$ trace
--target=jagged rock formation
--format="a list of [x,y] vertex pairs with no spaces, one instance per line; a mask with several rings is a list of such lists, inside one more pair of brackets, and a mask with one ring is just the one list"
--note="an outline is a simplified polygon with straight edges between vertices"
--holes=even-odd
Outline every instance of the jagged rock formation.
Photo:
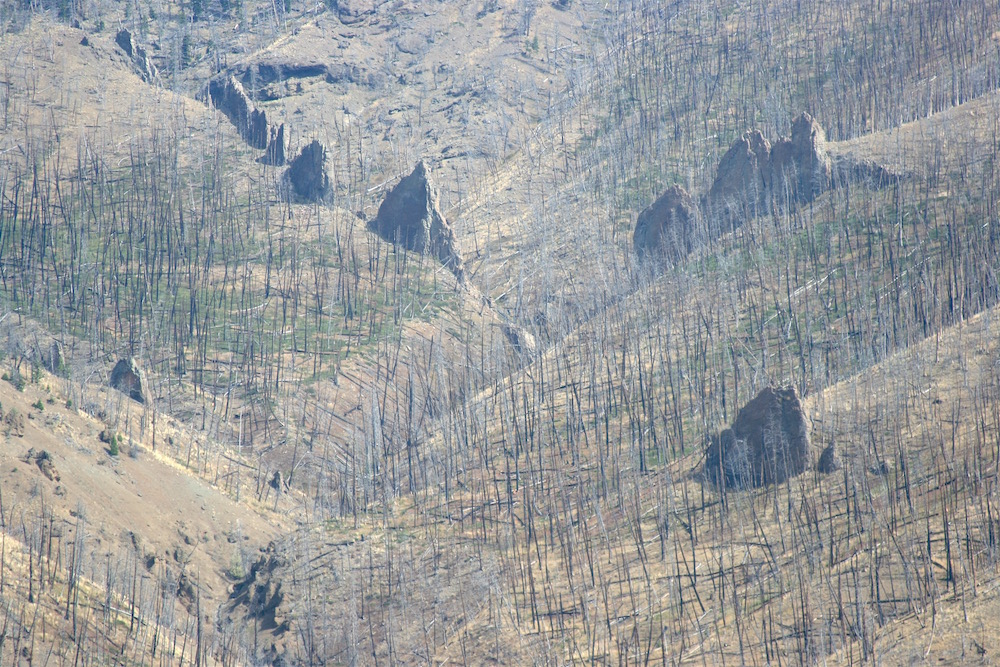
[[210,98],[214,106],[227,116],[247,143],[253,147],[263,149],[267,147],[267,125],[266,114],[257,110],[241,84],[234,77],[230,76],[223,79],[217,79],[210,82],[209,89]]
[[770,165],[770,173],[766,178],[768,188],[780,203],[792,203],[798,201],[810,202],[818,195],[829,188],[831,179],[831,161],[825,148],[826,140],[825,132],[818,122],[806,113],[802,113],[792,124],[791,139],[779,139],[772,147]]
[[140,372],[133,359],[121,359],[116,364],[112,371],[109,384],[113,388],[125,394],[134,400],[140,403],[145,403],[144,390]]
[[810,427],[795,388],[774,389],[766,388],[740,410],[732,427],[713,437],[706,453],[705,472],[707,477],[717,484],[737,488],[756,487],[779,483],[803,472],[811,466]]
[[285,161],[284,125],[274,126],[269,123],[265,112],[257,109],[239,81],[233,75],[213,80],[209,86],[209,95],[213,105],[223,113],[230,120],[246,143],[254,148],[265,150],[264,161],[269,164],[282,165]]
[[292,162],[286,174],[288,180],[294,193],[300,200],[308,202],[316,202],[324,200],[330,194],[330,181],[325,169],[326,157],[326,149],[318,140],[314,140],[304,147],[300,153]]
[[672,261],[679,260],[707,241],[699,228],[700,213],[696,202],[682,187],[675,185],[670,187],[652,204],[639,214],[633,236],[633,245],[636,253],[641,257],[649,255],[664,255]]
[[116,43],[126,54],[131,60],[134,68],[141,78],[148,83],[151,83],[158,79],[158,73],[157,69],[148,56],[147,52],[137,41],[129,30],[123,28],[117,34],[115,39]]
[[748,131],[735,141],[720,161],[715,179],[707,197],[707,202],[723,232],[737,226],[773,204],[783,207],[813,200],[816,196],[830,187],[832,164],[825,147],[825,133],[819,123],[808,114],[803,112],[793,123],[791,137],[777,140],[773,145],[757,130]]
[[713,212],[733,224],[755,215],[761,202],[763,202],[766,188],[765,177],[769,172],[771,145],[758,130],[751,130],[746,132],[734,142],[719,162],[716,177],[707,197]]
[[410,250],[435,256],[462,281],[464,274],[464,264],[457,247],[452,228],[440,212],[438,193],[431,180],[425,163],[421,160],[410,175],[405,177],[387,194],[380,207],[377,215],[371,223],[372,229],[385,239],[397,243]]
[[285,124],[280,124],[275,131],[274,125],[269,127],[269,137],[268,144],[265,150],[265,155],[261,157],[260,162],[274,166],[281,166],[285,164],[285,148],[286,144],[285,135]]
[[899,182],[906,175],[868,159],[858,159],[844,154],[831,159],[822,125],[807,113],[802,113],[793,122],[790,137],[780,138],[772,144],[759,130],[748,130],[732,144],[720,160],[712,186],[699,205],[681,187],[672,186],[638,216],[633,236],[633,248],[640,257],[660,253],[675,261],[715,238],[738,227],[750,218],[775,208],[783,209],[813,200],[827,189],[853,181],[865,182],[869,187],[882,188]]
[[286,562],[275,554],[273,547],[269,547],[267,554],[260,556],[245,579],[234,586],[230,599],[231,609],[239,605],[245,607],[250,616],[260,622],[260,630],[272,630],[276,636],[288,631],[291,621],[283,616],[281,606],[284,601],[284,595],[280,581],[275,581],[274,573],[278,569],[285,566]]

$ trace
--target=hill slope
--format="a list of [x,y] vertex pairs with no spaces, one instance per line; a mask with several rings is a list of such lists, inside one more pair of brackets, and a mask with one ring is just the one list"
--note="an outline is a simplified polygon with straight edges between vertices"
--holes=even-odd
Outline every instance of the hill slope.
[[[161,2],[4,8],[0,210],[0,292],[4,412],[33,416],[0,450],[2,557],[0,656],[9,645],[20,660],[261,663],[843,662],[922,659],[989,660],[996,575],[996,379],[1000,183],[992,167],[996,100],[995,3],[769,3],[439,3],[432,9],[410,2]],[[774,138],[804,109],[826,126],[833,157],[900,178],[844,178],[807,205],[769,208],[673,265],[642,265],[630,252],[634,215],[671,183],[705,194],[731,141],[754,126]],[[794,385],[811,414],[815,448],[835,443],[844,468],[757,490],[719,489],[702,475],[705,444],[764,386]],[[468,270],[464,282],[431,258],[382,240],[367,228],[384,194],[419,158],[428,162]],[[211,78],[235,76],[271,122],[285,122],[290,155],[316,137],[326,146],[329,198],[309,204],[290,198],[284,166],[265,164],[204,94]],[[107,388],[108,370],[123,357],[143,370],[143,405]],[[128,57],[107,25],[126,26],[160,69],[157,77]],[[122,454],[112,457],[99,432],[123,434]],[[50,364],[53,341],[64,361]]]

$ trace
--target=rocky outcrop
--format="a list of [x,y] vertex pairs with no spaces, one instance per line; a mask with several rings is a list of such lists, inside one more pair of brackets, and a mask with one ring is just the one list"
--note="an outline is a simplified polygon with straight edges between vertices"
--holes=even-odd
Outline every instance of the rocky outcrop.
[[334,0],[333,4],[336,10],[338,17],[343,24],[348,25],[357,23],[373,15],[384,0]]
[[230,600],[231,607],[241,606],[245,607],[250,617],[258,620],[261,630],[271,630],[276,635],[280,635],[289,629],[290,620],[284,617],[281,606],[285,600],[281,585],[274,573],[286,565],[285,560],[275,554],[272,546],[265,555],[261,555],[257,562],[253,564],[247,577],[235,585]]
[[536,355],[538,348],[535,337],[524,327],[512,322],[503,322],[500,329],[514,350],[523,355],[531,357]]
[[905,173],[888,166],[879,163],[869,158],[860,159],[847,155],[841,155],[834,161],[833,172],[838,183],[853,181],[863,183],[871,188],[880,189],[897,184],[906,177]]
[[290,79],[304,79],[318,77],[326,77],[328,73],[328,67],[321,62],[275,59],[257,62],[243,69],[240,77],[244,85],[266,86],[271,84],[284,82]]
[[378,88],[385,83],[385,74],[379,71],[373,71],[354,63],[342,63],[328,65],[325,80],[328,84],[348,83],[372,89]]
[[123,393],[139,403],[145,403],[144,389],[139,368],[132,359],[122,359],[117,362],[112,371],[109,383],[109,386]]
[[197,613],[198,597],[197,584],[186,572],[182,571],[177,578],[175,595],[178,600],[190,614]]
[[765,178],[769,190],[779,203],[786,205],[797,202],[809,202],[831,186],[831,160],[827,153],[825,132],[818,122],[807,113],[803,113],[792,124],[791,139],[780,139],[772,147],[769,173]]
[[276,132],[272,125],[269,129],[269,140],[264,155],[259,159],[262,163],[274,166],[281,166],[285,164],[285,148],[286,144],[285,135],[285,125],[282,124],[277,127]]
[[55,482],[61,481],[60,475],[54,463],[53,456],[44,450],[38,451],[31,447],[23,459],[26,463],[32,463],[36,464],[42,474],[48,479]]
[[793,123],[791,137],[778,139],[773,145],[757,130],[748,131],[735,141],[720,161],[707,201],[715,220],[723,232],[768,209],[772,204],[781,207],[788,207],[800,202],[808,202],[830,187],[832,166],[826,147],[825,133],[819,123],[808,114],[803,112]]
[[330,84],[347,83],[369,88],[376,88],[384,83],[385,75],[381,72],[370,70],[361,64],[349,62],[326,62],[272,59],[250,64],[235,72],[237,78],[246,90],[252,89],[255,100],[267,101],[281,99],[291,94],[293,82],[300,84],[310,79],[322,80]]
[[42,474],[48,479],[56,482],[61,481],[60,475],[55,465],[52,456],[44,450],[36,454],[35,458],[35,462]]
[[247,91],[252,91],[253,99],[260,101],[272,101],[303,92],[303,84],[309,80],[320,81],[327,80],[331,70],[325,63],[309,59],[302,60],[287,58],[277,55],[271,55],[266,59],[253,62],[233,71],[234,76],[239,80]]
[[440,211],[438,193],[431,180],[425,163],[421,160],[410,175],[405,177],[387,194],[371,224],[371,228],[383,238],[413,251],[433,255],[462,281],[464,274],[464,263],[458,250],[453,230]]
[[43,345],[39,342],[36,354],[36,358],[40,359],[42,365],[48,372],[65,377],[68,375],[68,368],[65,360],[63,346],[57,341],[52,341],[46,350]]
[[266,151],[264,159],[268,164],[280,165],[284,163],[284,125],[274,126],[269,123],[265,112],[257,109],[239,81],[233,75],[213,80],[209,86],[209,95],[213,105],[223,113],[235,127],[246,143],[252,147]]
[[314,140],[304,147],[300,153],[292,162],[285,175],[297,200],[308,202],[317,202],[322,201],[330,195],[330,181],[325,169],[326,157],[326,149],[318,140]]
[[158,73],[157,69],[148,56],[147,52],[138,42],[129,30],[123,28],[117,34],[115,39],[116,43],[125,53],[131,61],[136,72],[142,79],[148,83],[152,83],[158,79]]
[[51,373],[59,375],[66,375],[67,367],[62,344],[57,341],[52,341],[49,352],[46,358],[46,367]]
[[670,187],[652,204],[639,214],[633,236],[633,244],[635,251],[640,257],[651,256],[663,256],[672,261],[677,261],[705,243],[706,239],[699,229],[700,215],[697,203],[682,187],[675,185]]
[[714,213],[730,223],[735,223],[756,215],[759,206],[764,201],[767,184],[764,176],[769,173],[771,145],[758,130],[751,130],[746,132],[734,142],[719,162],[716,175],[708,195],[709,202]]
[[822,452],[817,463],[817,471],[822,474],[829,474],[842,468],[842,463],[833,443],[830,443]]
[[3,416],[4,432],[6,436],[24,437],[26,424],[24,414],[15,408],[13,408]]
[[267,145],[268,135],[268,125],[265,113],[256,109],[240,82],[230,76],[222,79],[213,80],[209,86],[209,92],[213,105],[223,113],[232,123],[246,142],[254,148],[265,149]]
[[792,388],[766,388],[740,410],[733,425],[712,438],[706,454],[705,475],[718,485],[737,488],[756,487],[780,483],[807,470],[811,464],[810,426],[796,391]]

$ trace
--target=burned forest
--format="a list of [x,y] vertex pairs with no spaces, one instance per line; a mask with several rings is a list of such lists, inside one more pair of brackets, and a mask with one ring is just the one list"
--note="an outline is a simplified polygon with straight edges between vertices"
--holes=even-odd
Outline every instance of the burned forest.
[[794,1],[394,0],[14,0],[0,11],[0,665],[422,665],[995,663],[1000,652],[1000,328],[1000,2],[919,0]]

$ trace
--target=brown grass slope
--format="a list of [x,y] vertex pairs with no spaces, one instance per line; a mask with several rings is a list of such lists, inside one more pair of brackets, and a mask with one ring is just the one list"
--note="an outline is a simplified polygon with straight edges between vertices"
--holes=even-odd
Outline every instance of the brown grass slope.
[[[234,577],[240,577],[263,547],[279,532],[280,516],[258,504],[239,502],[189,469],[161,455],[165,439],[181,441],[199,437],[188,428],[162,416],[160,424],[161,449],[154,452],[148,429],[142,438],[137,425],[130,438],[123,418],[120,431],[74,407],[82,400],[89,404],[132,403],[117,392],[90,386],[67,401],[69,381],[42,371],[19,392],[11,381],[0,383],[5,428],[0,453],[0,524],[3,530],[2,587],[5,656],[26,662],[42,659],[70,660],[79,645],[94,655],[117,654],[142,661],[157,640],[165,656],[193,659],[196,645],[183,639],[194,635],[199,611],[208,616],[227,598]],[[110,439],[104,432],[120,437],[119,453],[112,457]],[[141,415],[142,408],[134,403],[130,410]],[[13,428],[19,416],[24,429]]]

